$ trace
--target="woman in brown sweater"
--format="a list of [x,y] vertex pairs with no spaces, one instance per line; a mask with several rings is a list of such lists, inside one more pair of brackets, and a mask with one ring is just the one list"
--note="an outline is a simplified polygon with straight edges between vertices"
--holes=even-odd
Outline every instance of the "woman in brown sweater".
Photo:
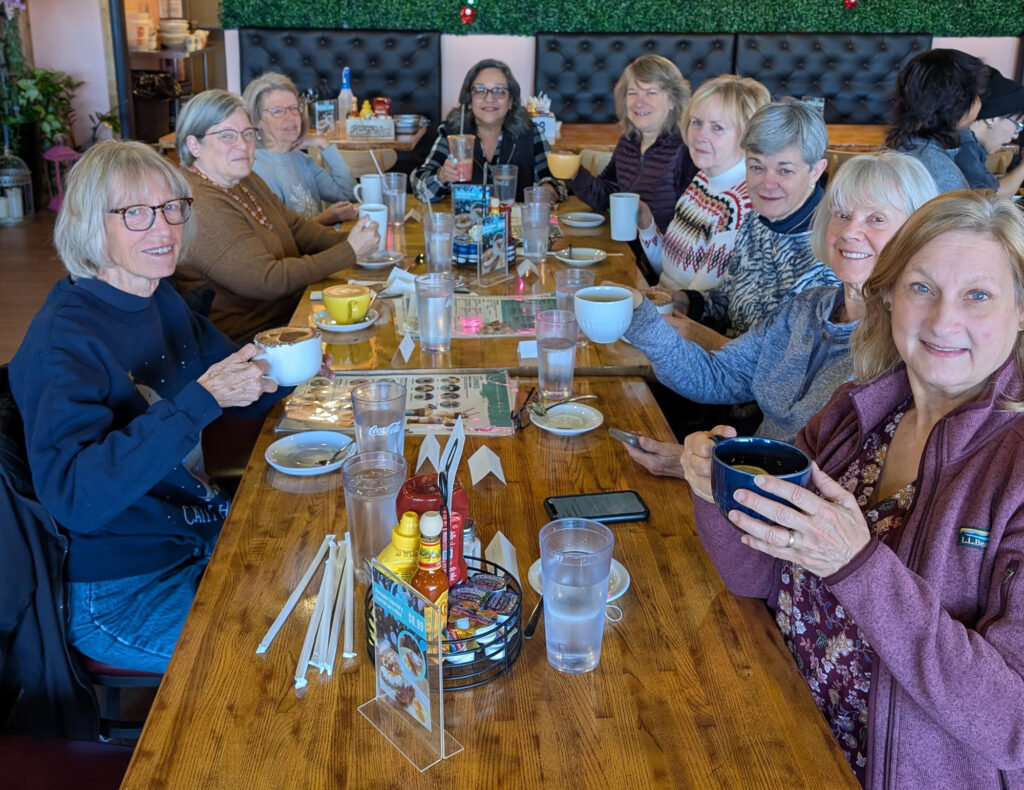
[[357,258],[378,248],[378,225],[367,218],[359,219],[348,237],[288,210],[252,170],[257,135],[238,95],[215,89],[200,93],[183,108],[177,128],[177,151],[194,190],[193,217],[197,227],[196,238],[175,276],[184,290],[207,288],[214,292],[209,318],[235,341],[246,340],[265,328],[287,324],[306,286],[354,264]]

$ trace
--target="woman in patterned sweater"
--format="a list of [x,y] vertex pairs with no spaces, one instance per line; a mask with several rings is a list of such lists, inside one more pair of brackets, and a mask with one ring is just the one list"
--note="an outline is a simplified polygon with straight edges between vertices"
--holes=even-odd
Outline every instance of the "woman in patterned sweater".
[[755,80],[734,75],[723,75],[705,82],[694,94],[682,118],[691,157],[700,170],[676,204],[672,220],[664,235],[659,232],[648,204],[641,202],[639,216],[640,238],[649,261],[661,275],[659,284],[673,291],[688,288],[707,290],[721,282],[740,224],[752,208],[747,190],[744,152],[740,145],[748,123],[755,111],[770,101],[769,91]]

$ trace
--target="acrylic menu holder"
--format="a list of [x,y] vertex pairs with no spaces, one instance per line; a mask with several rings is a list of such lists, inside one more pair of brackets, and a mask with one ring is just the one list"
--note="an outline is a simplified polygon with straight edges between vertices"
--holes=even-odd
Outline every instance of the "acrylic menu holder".
[[444,728],[444,711],[441,640],[446,621],[438,608],[374,559],[371,564],[374,632],[376,636],[376,697],[357,708],[421,773],[438,762],[462,751],[463,747]]
[[484,217],[480,225],[480,236],[477,261],[477,283],[483,286],[488,286],[510,279],[507,252],[507,216],[503,214],[495,214]]

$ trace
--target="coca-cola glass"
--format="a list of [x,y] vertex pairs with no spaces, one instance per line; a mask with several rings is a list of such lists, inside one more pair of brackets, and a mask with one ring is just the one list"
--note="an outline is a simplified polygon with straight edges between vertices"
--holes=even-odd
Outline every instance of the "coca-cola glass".
[[354,388],[351,392],[357,450],[362,452],[387,450],[400,456],[404,454],[406,388],[400,383],[388,380],[381,380],[366,383]]

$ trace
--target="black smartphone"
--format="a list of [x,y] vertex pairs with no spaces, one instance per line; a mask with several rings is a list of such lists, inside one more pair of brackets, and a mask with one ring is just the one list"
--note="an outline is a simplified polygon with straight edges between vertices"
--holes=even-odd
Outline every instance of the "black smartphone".
[[636,448],[640,448],[640,435],[635,433],[624,431],[613,427],[609,427],[608,432],[611,437],[624,443]]
[[608,523],[643,520],[649,518],[650,510],[638,493],[632,490],[548,497],[544,501],[544,508],[552,519],[569,518],[585,518],[604,523]]

